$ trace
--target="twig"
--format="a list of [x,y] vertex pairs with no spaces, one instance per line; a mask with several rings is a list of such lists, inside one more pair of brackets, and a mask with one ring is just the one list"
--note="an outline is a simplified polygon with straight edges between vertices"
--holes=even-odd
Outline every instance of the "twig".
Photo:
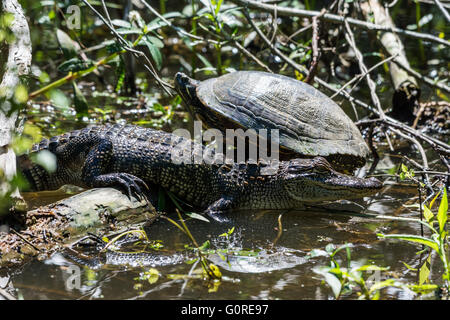
[[[386,126],[395,128],[403,131],[414,137],[426,142],[432,146],[432,147],[438,154],[448,156],[450,155],[450,146],[447,144],[439,140],[422,133],[390,117],[385,115],[377,108],[375,108],[351,96],[344,90],[339,93],[350,101],[362,106],[363,108],[376,114],[380,117],[379,119],[360,121],[356,124],[361,124],[374,122],[386,125]],[[242,12],[252,27],[266,44],[268,45],[273,52],[279,55],[282,60],[283,60],[296,70],[300,72],[308,74],[309,72],[286,56],[276,48],[254,23],[250,17],[246,9]],[[336,92],[339,90],[318,77],[315,77],[315,82],[331,91]],[[385,116],[380,118],[382,114]]]
[[271,43],[275,43],[274,42],[276,38],[277,28],[277,6],[275,3],[274,8],[275,8],[273,14],[273,34],[271,39]]
[[[318,43],[319,37],[318,28],[319,30],[318,20],[319,16],[316,16],[312,18],[312,26],[313,30],[312,35],[312,59],[309,71],[309,73],[305,80],[306,83],[310,83],[314,80],[315,72],[316,74],[320,53]],[[320,15],[323,15],[326,11],[323,9]]]
[[357,48],[354,37],[346,18],[344,22],[346,32],[345,35],[347,41],[352,48],[355,53],[356,57],[358,61],[359,67],[362,73],[367,73],[365,78],[369,87],[372,101],[378,110],[380,118],[384,119],[385,115],[383,110],[379,99],[376,93],[376,86],[368,73],[368,70],[363,61],[363,57],[361,51]]
[[[393,55],[379,62],[362,74],[358,75],[349,81],[330,97],[330,98],[334,98],[336,95],[341,94],[341,90],[342,92],[346,87],[355,82],[357,82],[353,85],[352,89],[365,77],[369,74],[374,70],[385,63],[395,58],[398,55]],[[352,91],[351,89],[349,93]]]
[[10,300],[16,300],[18,299],[5,290],[1,288],[0,289],[0,296],[3,296],[5,299]]
[[162,21],[182,35],[187,36],[194,39],[199,40],[203,40],[203,38],[198,36],[193,35],[178,27],[173,25],[172,23],[161,15],[152,7],[145,1],[143,0],[138,0],[143,4],[155,15],[162,20]]
[[247,20],[255,31],[256,31],[260,38],[269,46],[272,51],[278,55],[288,64],[295,69],[301,73],[306,74],[308,74],[308,71],[302,66],[298,64],[286,56],[271,43],[270,41],[264,34],[255,24],[249,15],[247,11],[244,8],[243,13]]
[[273,73],[273,71],[266,65],[250,52],[243,46],[237,41],[235,40],[234,39],[233,43],[237,48],[239,50],[242,52],[251,59],[257,63],[257,64],[268,72],[271,73]]
[[378,163],[380,158],[376,149],[373,145],[373,134],[374,124],[371,124],[368,131],[368,145],[374,159],[374,160],[370,168],[369,167],[368,175],[371,175],[375,169]]
[[[416,0],[420,3],[426,4],[430,4],[432,5],[434,4],[434,0]],[[448,2],[442,3],[441,1],[441,5],[445,8],[450,9],[450,3]]]
[[358,121],[357,125],[368,124],[374,122],[378,122],[401,130],[421,140],[426,142],[432,146],[437,152],[446,156],[450,156],[450,146],[444,142],[428,136],[402,123],[398,122],[394,119],[393,119],[386,115],[386,119],[382,120],[383,119],[374,119]]
[[[423,165],[422,166],[418,166],[419,168],[426,172],[429,168],[426,154],[421,144],[415,139],[405,134],[398,130],[397,129],[389,128],[391,131],[399,135],[415,144],[418,149],[421,156]],[[423,173],[423,180],[428,189],[432,191],[432,189],[429,183],[429,177],[427,173]]]
[[310,24],[296,31],[287,38],[286,42],[288,42],[292,40],[293,38],[299,34],[300,34],[310,29],[311,27],[312,29],[312,24]]
[[27,244],[31,246],[31,247],[37,251],[42,252],[40,249],[35,246],[21,235],[21,234],[12,228],[9,229],[15,234],[22,240]]
[[282,229],[282,222],[281,220],[283,213],[279,215],[277,220],[278,222],[278,230],[277,235],[273,242],[272,243],[272,247],[276,246],[275,245],[281,237],[282,235],[283,230]]

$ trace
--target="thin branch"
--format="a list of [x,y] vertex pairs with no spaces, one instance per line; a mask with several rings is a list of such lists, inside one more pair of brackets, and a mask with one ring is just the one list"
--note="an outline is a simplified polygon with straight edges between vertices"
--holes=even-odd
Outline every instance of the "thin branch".
[[248,13],[244,8],[243,13],[247,20],[255,31],[256,31],[259,37],[269,46],[271,50],[282,58],[285,62],[298,71],[303,74],[308,74],[308,72],[305,67],[298,64],[288,57],[283,54],[278,48],[276,48],[264,34],[256,25],[251,18]]
[[136,57],[138,61],[142,63],[142,59],[139,58],[144,58],[147,63],[143,63],[144,66],[150,73],[155,79],[170,96],[172,93],[166,89],[168,88],[175,89],[170,84],[162,80],[157,73],[153,65],[146,55],[142,51],[136,50],[130,47],[129,46],[127,41],[114,29],[113,25],[108,22],[87,0],[82,0],[102,21],[119,41],[122,45],[125,50],[131,53]]
[[448,22],[450,22],[450,16],[449,14],[442,4],[439,0],[434,0],[435,3],[439,9],[443,14],[447,21]]
[[152,7],[145,1],[143,0],[138,0],[143,4],[155,15],[159,18],[170,27],[172,28],[182,35],[192,38],[196,40],[203,40],[203,38],[201,37],[196,36],[189,33],[184,30],[183,29],[173,25],[172,23],[161,15]]
[[[418,39],[435,42],[450,47],[450,42],[444,39],[428,34],[401,29],[396,27],[392,29],[388,27],[379,25],[372,23],[359,20],[352,18],[345,18],[341,16],[327,13],[320,17],[320,19],[332,23],[343,24],[345,19],[350,25],[371,31],[392,31],[401,35]],[[306,17],[311,18],[320,14],[318,11],[312,11],[294,8],[283,7],[277,6],[277,14],[280,16],[289,16]],[[273,12],[275,6],[253,0],[232,0],[230,1],[242,6],[260,10],[267,12]]]
[[336,95],[341,94],[341,90],[342,91],[347,87],[352,84],[355,83],[349,93],[350,93],[357,84],[369,74],[374,70],[385,63],[394,59],[398,55],[393,55],[379,62],[362,74],[358,75],[349,81],[330,97],[330,98],[334,98]]
[[[314,79],[315,74],[317,70],[320,54],[319,45],[318,47],[319,35],[319,25],[318,20],[319,16],[316,16],[312,18],[312,28],[313,28],[311,45],[312,47],[312,59],[309,71],[309,73],[305,80],[306,83],[311,83]],[[323,8],[320,15],[324,15],[326,11]]]
[[372,101],[378,110],[380,116],[383,120],[385,117],[384,111],[381,106],[381,103],[376,93],[376,86],[368,73],[368,70],[364,63],[362,54],[356,45],[353,33],[351,30],[349,25],[346,19],[344,23],[345,27],[345,37],[347,41],[353,50],[358,61],[359,67],[362,73],[367,73],[365,78],[369,87]]
[[447,92],[448,93],[450,93],[450,87],[446,86],[444,83],[436,82],[431,79],[427,77],[422,75],[409,67],[405,65],[397,59],[394,59],[393,62],[410,74],[416,78],[420,80],[426,84],[432,87],[434,87]]
[[268,72],[271,73],[273,73],[273,71],[266,65],[250,52],[243,46],[237,41],[235,40],[234,39],[233,43],[237,48],[239,50],[242,52],[251,59],[255,61],[257,64]]

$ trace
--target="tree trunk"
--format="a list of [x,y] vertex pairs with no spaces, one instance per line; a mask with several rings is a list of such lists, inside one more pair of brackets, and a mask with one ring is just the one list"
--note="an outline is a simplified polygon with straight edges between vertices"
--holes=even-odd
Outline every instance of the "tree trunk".
[[[8,182],[16,173],[16,164],[15,155],[11,147],[12,134],[15,130],[18,110],[14,110],[12,102],[13,101],[16,87],[21,83],[20,77],[29,74],[31,62],[31,54],[32,50],[29,30],[26,18],[20,5],[17,0],[2,0],[2,13],[9,13],[14,16],[14,20],[9,28],[14,35],[14,40],[9,44],[8,57],[4,68],[4,72],[0,86],[0,169],[6,181],[0,181],[0,196],[6,193],[9,185]],[[20,195],[17,189],[13,191],[12,198],[21,199]]]
[[[408,74],[405,70],[401,69],[394,61],[389,61],[389,68],[392,82],[395,90],[393,95],[391,116],[401,121],[410,122],[415,120],[414,109],[418,104],[420,96],[420,91],[416,79]],[[396,33],[389,31],[379,31],[377,37],[386,52],[392,56],[397,56],[392,60],[396,60],[404,65],[409,67],[409,63],[406,57],[404,47],[400,39]],[[375,24],[385,26],[393,31],[396,28],[391,18],[387,13],[384,7],[376,0],[369,0],[366,2],[361,2],[361,8],[367,21],[374,19]]]

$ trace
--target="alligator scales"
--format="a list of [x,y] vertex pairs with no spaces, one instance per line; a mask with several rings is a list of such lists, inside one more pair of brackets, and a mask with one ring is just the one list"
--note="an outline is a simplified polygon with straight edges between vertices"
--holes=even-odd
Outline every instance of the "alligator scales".
[[248,163],[220,164],[197,163],[193,161],[178,162],[173,160],[173,152],[179,152],[179,146],[183,145],[190,150],[203,150],[203,146],[196,145],[192,141],[161,131],[129,125],[122,126],[117,125],[95,126],[75,131],[44,140],[33,146],[31,153],[47,150],[56,156],[56,171],[49,173],[41,166],[32,162],[28,154],[18,158],[18,165],[34,191],[59,189],[62,185],[71,184],[86,188],[103,187],[118,187],[131,194],[146,195],[151,188],[159,185],[173,193],[178,197],[196,207],[211,217],[219,221],[224,220],[224,213],[233,209],[292,209],[302,207],[304,203],[331,200],[357,198],[372,194],[379,190],[382,185],[376,178],[363,179],[336,172],[323,157],[308,159],[293,159],[289,161],[280,161],[273,175],[262,174],[265,165]]

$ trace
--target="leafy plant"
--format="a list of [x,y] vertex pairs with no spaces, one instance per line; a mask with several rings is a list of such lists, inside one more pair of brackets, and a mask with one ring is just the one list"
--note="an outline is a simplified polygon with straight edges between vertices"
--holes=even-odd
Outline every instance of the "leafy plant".
[[[370,299],[378,299],[380,294],[380,290],[385,287],[393,284],[393,280],[377,281],[370,286],[372,276],[365,276],[366,274],[375,272],[375,275],[380,274],[380,271],[388,270],[388,268],[381,267],[374,265],[370,265],[351,261],[351,256],[350,249],[352,245],[348,244],[343,245],[336,248],[334,245],[330,244],[324,250],[314,250],[310,252],[309,257],[313,257],[319,255],[329,256],[330,260],[330,265],[317,267],[313,269],[314,272],[322,276],[327,284],[330,286],[336,299],[339,299],[342,295],[350,293],[357,288],[359,288],[358,294],[359,294],[361,298]],[[336,254],[344,249],[346,250],[347,262],[347,267],[342,267],[336,260]]]
[[443,279],[445,287],[449,288],[450,277],[449,260],[447,252],[448,250],[448,242],[447,240],[448,232],[445,228],[448,220],[448,201],[446,189],[444,187],[442,198],[436,215],[431,210],[439,194],[433,199],[428,208],[425,204],[423,207],[426,221],[423,221],[416,219],[418,223],[420,223],[425,226],[431,231],[431,235],[427,238],[422,236],[403,234],[393,234],[387,235],[379,233],[378,236],[384,238],[398,239],[424,245],[439,255],[441,261],[442,261],[444,269]]

